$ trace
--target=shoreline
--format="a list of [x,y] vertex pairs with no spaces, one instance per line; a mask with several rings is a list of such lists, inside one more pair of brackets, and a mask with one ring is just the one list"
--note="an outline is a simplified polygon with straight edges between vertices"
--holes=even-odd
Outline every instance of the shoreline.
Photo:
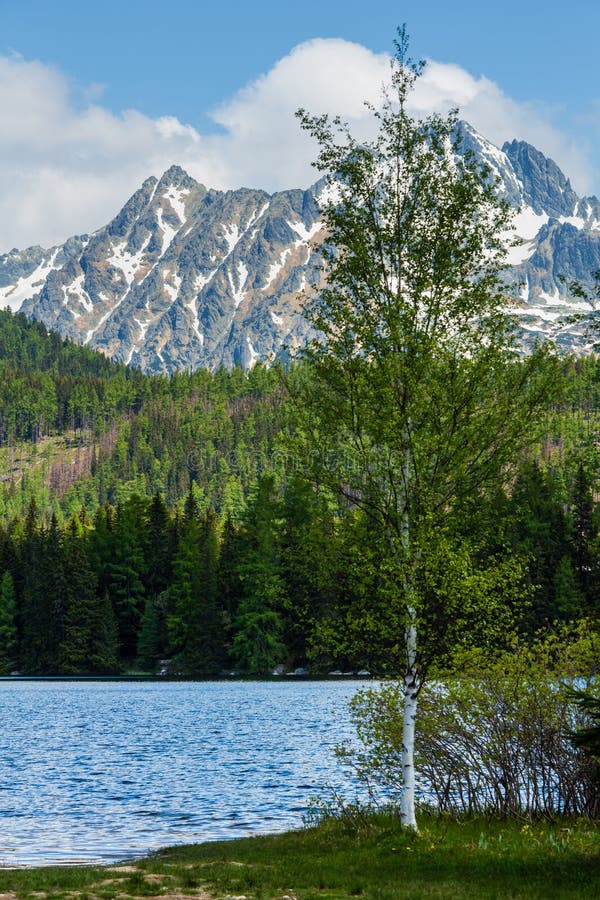
[[364,682],[388,680],[393,680],[400,676],[361,675],[349,672],[338,674],[301,674],[290,673],[282,675],[226,675],[202,677],[198,676],[138,674],[124,675],[79,675],[75,676],[67,675],[62,676],[46,675],[18,675],[0,676],[0,683],[45,682],[111,682],[190,683],[280,683],[307,682],[342,682],[359,681]]
[[351,900],[357,896],[367,900],[394,900],[435,897],[462,900],[477,898],[548,899],[548,885],[552,885],[553,897],[585,899],[600,894],[600,822],[567,821],[529,823],[481,819],[452,821],[442,816],[422,815],[419,819],[420,835],[401,829],[396,818],[373,813],[359,821],[351,818],[329,819],[313,827],[267,835],[171,846],[146,855],[101,865],[0,868],[0,894],[4,900],[18,900],[35,896],[49,898],[88,898],[132,900],[153,897],[193,900],[220,900],[224,897],[303,900]]

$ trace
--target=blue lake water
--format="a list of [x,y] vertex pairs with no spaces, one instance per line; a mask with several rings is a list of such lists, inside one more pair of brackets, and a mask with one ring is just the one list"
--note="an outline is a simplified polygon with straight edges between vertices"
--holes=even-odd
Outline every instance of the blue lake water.
[[276,831],[300,826],[308,803],[328,782],[347,792],[353,790],[334,758],[333,746],[351,734],[346,703],[361,684],[357,682],[81,682],[0,680],[0,866],[109,862],[144,853],[163,846]]

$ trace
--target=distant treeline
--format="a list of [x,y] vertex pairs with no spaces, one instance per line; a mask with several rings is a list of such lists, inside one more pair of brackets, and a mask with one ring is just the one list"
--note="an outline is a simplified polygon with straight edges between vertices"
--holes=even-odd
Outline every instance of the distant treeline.
[[[289,669],[398,671],[402,666],[395,629],[382,627],[381,612],[387,604],[377,526],[358,511],[302,477],[301,466],[287,455],[285,441],[287,392],[283,372],[277,367],[149,377],[47,332],[44,326],[6,311],[0,315],[0,459],[23,440],[35,465],[21,467],[25,475],[5,474],[0,499],[0,658],[2,670],[34,674],[112,673],[135,667],[156,672],[166,659],[168,671],[196,675],[267,672],[280,663]],[[592,357],[565,364],[565,392],[547,419],[545,442],[520,462],[517,478],[494,497],[482,494],[470,509],[458,510],[454,532],[483,559],[508,556],[522,562],[525,602],[515,612],[515,626],[530,635],[559,621],[598,617],[600,610],[600,506],[597,499],[600,452],[600,364]],[[65,438],[65,447],[46,458],[45,436]]]
[[[116,506],[99,507],[92,521],[84,509],[61,528],[54,517],[48,525],[38,519],[34,500],[25,519],[13,522],[0,532],[0,657],[3,672],[38,674],[108,674],[136,668],[210,677],[224,672],[265,673],[282,663],[289,670],[309,664],[315,671],[368,669],[378,673],[398,671],[397,634],[381,626],[381,610],[386,608],[386,588],[381,576],[382,558],[373,524],[356,511],[337,512],[330,500],[297,476],[278,486],[273,475],[259,479],[238,522],[211,509],[200,511],[193,484],[182,506],[170,511],[160,494],[148,499],[134,495]],[[508,554],[523,561],[524,580],[531,585],[530,601],[515,611],[515,626],[530,635],[557,622],[597,617],[600,612],[600,544],[598,538],[598,504],[594,502],[589,478],[580,464],[567,491],[556,475],[535,462],[526,462],[510,491],[486,500],[468,516],[469,528],[463,539],[475,542],[482,557]]]

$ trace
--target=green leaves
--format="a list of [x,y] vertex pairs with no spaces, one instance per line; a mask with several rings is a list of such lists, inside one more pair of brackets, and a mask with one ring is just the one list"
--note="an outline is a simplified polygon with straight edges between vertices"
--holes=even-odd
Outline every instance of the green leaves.
[[503,591],[519,594],[520,567],[495,558],[485,563],[453,534],[457,507],[505,484],[522,450],[535,438],[538,413],[546,407],[558,373],[547,348],[538,348],[525,360],[517,351],[508,297],[500,283],[511,213],[487,167],[461,151],[461,129],[456,112],[414,120],[407,111],[407,101],[423,66],[408,59],[406,31],[400,30],[388,88],[378,109],[372,109],[378,134],[371,141],[358,141],[340,120],[299,112],[301,124],[318,142],[317,166],[330,184],[322,215],[329,233],[325,254],[325,287],[304,312],[318,334],[305,353],[306,375],[293,392],[298,443],[306,443],[308,475],[365,512],[375,538],[387,544],[387,559],[379,570],[388,580],[385,617],[396,607],[414,610],[427,631],[420,643],[441,647],[450,634],[458,642],[469,618],[471,632],[477,615],[496,605]]
[[[598,815],[597,770],[573,749],[566,731],[579,723],[580,746],[584,747],[588,734],[598,735],[597,721],[598,701],[594,691],[572,692],[571,684],[593,682],[598,652],[598,639],[583,628],[536,641],[531,647],[513,639],[507,648],[488,655],[476,650],[457,654],[453,669],[421,692],[417,746],[422,791],[440,810],[456,814],[494,814],[499,817],[582,815],[593,817]],[[369,786],[383,786],[383,796],[391,799],[402,786],[401,766],[403,697],[400,685],[392,683],[359,692],[351,702],[351,713],[358,741],[341,749],[341,756]]]

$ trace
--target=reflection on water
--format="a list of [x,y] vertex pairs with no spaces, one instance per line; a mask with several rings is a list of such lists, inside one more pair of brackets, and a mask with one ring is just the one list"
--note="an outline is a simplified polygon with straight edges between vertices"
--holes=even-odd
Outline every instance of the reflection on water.
[[343,774],[335,762],[332,747],[350,733],[346,704],[359,685],[355,682],[185,682],[4,682],[0,682],[0,865],[38,865],[71,862],[109,862],[171,844],[196,842],[299,827],[308,802],[325,783],[343,786]]

